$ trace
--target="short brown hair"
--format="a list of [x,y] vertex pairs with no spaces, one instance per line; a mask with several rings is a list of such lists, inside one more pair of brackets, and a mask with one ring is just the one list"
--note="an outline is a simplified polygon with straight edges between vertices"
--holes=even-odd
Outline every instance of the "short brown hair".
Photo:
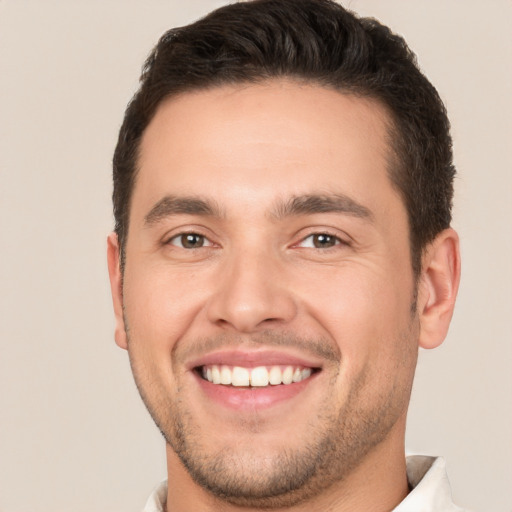
[[122,268],[124,263],[131,197],[137,173],[138,150],[143,133],[163,100],[179,93],[236,83],[255,83],[274,78],[285,77],[322,85],[345,93],[374,98],[387,108],[392,120],[391,143],[394,158],[389,170],[390,179],[402,197],[408,213],[412,264],[415,275],[420,275],[422,250],[441,231],[450,225],[455,170],[452,161],[452,143],[446,110],[436,90],[419,69],[414,55],[402,38],[374,19],[360,18],[331,0],[256,0],[228,5],[187,26],[170,30],[163,35],[144,64],[140,87],[127,107],[113,160],[115,230],[119,238]]

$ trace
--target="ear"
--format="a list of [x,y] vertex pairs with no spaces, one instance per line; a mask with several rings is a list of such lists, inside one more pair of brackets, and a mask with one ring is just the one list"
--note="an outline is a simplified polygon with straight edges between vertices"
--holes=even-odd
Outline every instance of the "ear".
[[117,234],[112,232],[107,239],[107,253],[108,267],[113,303],[115,318],[115,341],[118,346],[124,349],[128,348],[123,312],[123,302],[122,275],[120,267],[120,251]]
[[422,271],[418,294],[418,309],[420,324],[419,346],[428,349],[434,348],[440,345],[446,337],[453,312],[460,279],[460,264],[459,241],[458,234],[450,228],[441,232],[428,247],[423,256],[422,263]]

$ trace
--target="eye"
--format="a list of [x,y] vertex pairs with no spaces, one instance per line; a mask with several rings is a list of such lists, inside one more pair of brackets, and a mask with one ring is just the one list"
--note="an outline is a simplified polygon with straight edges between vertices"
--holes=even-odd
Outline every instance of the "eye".
[[182,233],[170,239],[167,243],[181,248],[188,249],[195,249],[214,245],[206,238],[206,237],[200,234],[196,233]]
[[300,243],[300,247],[323,249],[330,248],[342,243],[344,242],[339,238],[333,235],[326,233],[314,233],[303,239]]

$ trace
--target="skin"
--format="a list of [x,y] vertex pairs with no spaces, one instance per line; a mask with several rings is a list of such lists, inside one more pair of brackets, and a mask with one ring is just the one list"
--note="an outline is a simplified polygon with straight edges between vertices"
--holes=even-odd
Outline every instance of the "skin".
[[[452,315],[460,269],[457,234],[451,229],[442,232],[424,252],[422,273],[417,282],[411,268],[407,215],[403,202],[389,180],[388,114],[377,101],[352,97],[318,86],[278,80],[256,85],[223,87],[181,95],[163,102],[143,136],[139,161],[140,169],[133,193],[123,279],[119,267],[119,249],[115,233],[108,238],[108,257],[116,321],[116,343],[128,352],[136,382],[147,407],[166,438],[169,482],[168,511],[219,510],[391,511],[408,493],[404,452],[405,421],[419,345],[431,349],[443,341]],[[189,362],[214,350],[275,350],[314,361],[320,370],[301,393],[272,407],[239,409],[221,406],[204,393]],[[324,210],[286,208],[296,197],[311,197],[344,198],[343,206]],[[199,198],[213,207],[209,213],[188,201],[186,210],[166,207],[163,198]],[[196,246],[183,248],[182,233],[197,233]],[[328,243],[321,245],[317,234],[329,234]]]

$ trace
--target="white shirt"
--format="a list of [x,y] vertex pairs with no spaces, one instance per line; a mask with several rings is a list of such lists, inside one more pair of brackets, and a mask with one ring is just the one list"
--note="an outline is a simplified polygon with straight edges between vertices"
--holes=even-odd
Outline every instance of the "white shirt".
[[[392,512],[465,512],[462,508],[455,506],[452,500],[450,486],[448,481],[444,459],[440,457],[433,457],[416,455],[407,457],[407,476],[409,484],[412,490],[404,500]],[[167,494],[167,481],[162,481],[152,494],[147,502],[143,512],[165,512],[165,505]]]

